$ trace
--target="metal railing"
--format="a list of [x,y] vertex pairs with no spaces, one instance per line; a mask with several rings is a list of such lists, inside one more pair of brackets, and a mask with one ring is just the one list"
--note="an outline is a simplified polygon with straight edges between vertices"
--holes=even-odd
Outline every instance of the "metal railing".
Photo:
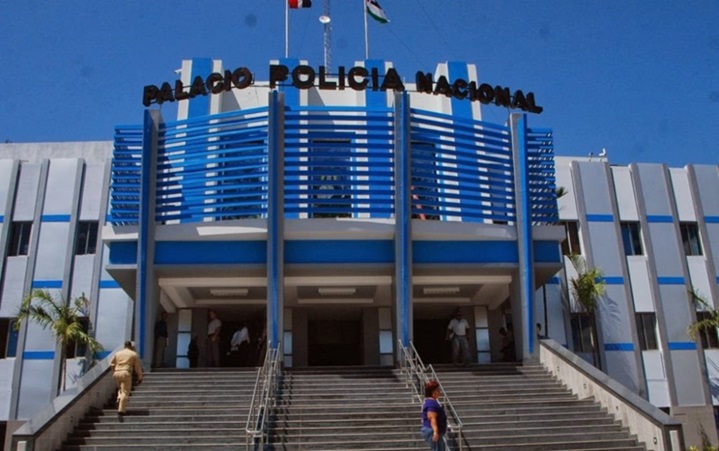
[[424,400],[424,388],[426,384],[432,380],[438,382],[446,413],[448,414],[448,431],[444,438],[446,447],[449,450],[456,449],[463,450],[463,443],[462,430],[463,424],[435,371],[432,365],[425,366],[411,340],[408,347],[404,346],[400,339],[398,344],[401,355],[401,369],[405,377],[407,387],[411,385],[415,398],[421,405]]
[[252,397],[246,425],[246,450],[257,449],[262,450],[269,439],[268,418],[272,410],[276,405],[276,395],[279,377],[281,370],[281,364],[280,359],[282,358],[281,345],[276,348],[271,348],[268,343],[268,349],[262,367],[258,371],[254,391]]

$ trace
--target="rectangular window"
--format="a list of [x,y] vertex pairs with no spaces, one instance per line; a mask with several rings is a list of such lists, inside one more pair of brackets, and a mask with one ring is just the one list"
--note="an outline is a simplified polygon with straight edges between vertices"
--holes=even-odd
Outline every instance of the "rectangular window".
[[222,153],[215,159],[218,173],[217,182],[218,189],[212,200],[216,203],[219,214],[219,220],[227,220],[251,218],[259,218],[266,209],[266,198],[267,144],[264,139],[257,139],[256,134],[240,129],[220,138]]
[[[714,348],[719,348],[719,334],[716,327],[709,327],[701,330],[699,333],[703,348],[705,349]],[[709,312],[696,312],[697,320],[700,321],[708,320],[712,318],[712,314]]]
[[681,223],[680,228],[683,246],[686,256],[698,256],[703,255],[702,248],[700,240],[698,227],[697,223]]
[[577,221],[562,221],[559,223],[565,227],[565,241],[563,241],[561,246],[563,255],[577,255],[581,254],[581,249],[578,228],[579,230],[579,225]]
[[77,227],[75,253],[75,255],[80,255],[95,254],[98,234],[98,221],[80,221]]
[[326,218],[351,217],[352,203],[352,185],[351,162],[353,158],[353,149],[351,145],[352,139],[334,138],[312,139],[312,147],[310,151],[310,184],[311,196],[313,200],[311,218]]
[[418,219],[436,220],[439,219],[438,211],[440,203],[438,181],[436,168],[437,160],[436,148],[434,144],[421,141],[411,141],[411,180],[412,202],[412,217]]
[[[84,357],[86,352],[86,345],[83,343],[77,343],[74,341],[69,341],[66,345],[66,358]],[[89,330],[89,319],[84,317],[79,319],[79,321],[82,326],[82,330],[87,334]]]
[[571,324],[574,348],[574,351],[578,353],[589,353],[593,352],[591,331],[592,319],[591,315],[587,313],[582,312],[580,313],[571,313]]
[[641,238],[640,229],[640,224],[637,222],[621,222],[621,230],[625,254],[626,256],[635,255],[644,255]]
[[654,350],[658,349],[656,333],[656,314],[653,312],[648,312],[644,313],[636,313],[635,317],[639,341],[640,349],[644,351],[647,350]]
[[11,224],[10,239],[10,245],[8,251],[8,256],[17,256],[28,255],[29,250],[30,238],[32,226],[32,222],[14,222]]
[[18,338],[18,332],[15,328],[15,320],[11,318],[0,318],[0,358],[16,357]]

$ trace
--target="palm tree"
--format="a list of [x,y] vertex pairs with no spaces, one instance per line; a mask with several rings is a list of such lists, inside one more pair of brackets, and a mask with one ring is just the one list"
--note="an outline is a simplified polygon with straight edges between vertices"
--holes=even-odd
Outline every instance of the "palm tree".
[[88,316],[88,301],[84,293],[70,304],[63,299],[53,297],[49,291],[41,289],[34,289],[24,299],[17,313],[16,329],[20,328],[23,321],[27,319],[36,323],[44,329],[50,329],[60,347],[61,369],[61,386],[63,391],[65,390],[66,368],[66,349],[69,344],[74,343],[86,345],[92,360],[97,352],[102,350],[102,346],[90,335],[84,329],[79,318]]
[[687,329],[687,333],[692,339],[696,339],[697,334],[706,330],[719,327],[719,312],[700,294],[695,290],[689,290],[690,299],[694,302],[697,307],[701,306],[710,315],[702,320],[698,320],[692,323]]
[[598,268],[588,268],[583,258],[580,255],[575,254],[568,256],[577,271],[578,275],[570,280],[570,290],[576,301],[585,313],[593,314],[597,306],[597,301],[606,292],[606,284],[603,279],[603,272]]
[[597,343],[598,342],[595,311],[597,307],[598,301],[604,294],[606,290],[606,283],[603,278],[603,272],[598,268],[588,268],[585,261],[580,255],[572,254],[569,257],[578,274],[574,278],[570,279],[570,291],[579,306],[589,317],[590,338],[592,351],[592,356],[595,366],[598,364]]

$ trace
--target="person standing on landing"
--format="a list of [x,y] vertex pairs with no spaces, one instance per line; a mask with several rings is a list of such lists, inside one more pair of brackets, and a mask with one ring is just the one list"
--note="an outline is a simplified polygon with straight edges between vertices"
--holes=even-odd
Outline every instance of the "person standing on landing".
[[441,393],[440,387],[438,381],[429,381],[425,387],[425,400],[422,407],[422,427],[420,432],[425,441],[430,444],[431,451],[445,451],[445,447],[444,436],[447,431],[447,419],[445,411],[438,399]]
[[471,360],[467,336],[467,332],[470,328],[468,322],[462,316],[461,310],[457,309],[455,313],[455,317],[451,320],[447,328],[446,340],[451,341],[452,349],[452,358],[454,365],[460,366],[459,355],[461,349],[462,355],[462,365],[467,366],[470,364]]
[[168,337],[167,316],[167,312],[163,311],[159,320],[155,324],[154,330],[155,344],[153,368],[164,367],[164,353],[167,346]]
[[134,350],[133,345],[131,341],[125,341],[123,350],[119,351],[113,355],[110,365],[113,371],[113,377],[118,388],[118,394],[117,403],[119,416],[125,415],[127,405],[132,387],[132,373],[135,372],[138,385],[142,382],[144,376],[140,358]]
[[222,323],[214,310],[210,310],[209,313],[210,322],[208,324],[207,335],[206,358],[206,367],[220,367],[220,352],[219,348],[220,342],[220,335]]

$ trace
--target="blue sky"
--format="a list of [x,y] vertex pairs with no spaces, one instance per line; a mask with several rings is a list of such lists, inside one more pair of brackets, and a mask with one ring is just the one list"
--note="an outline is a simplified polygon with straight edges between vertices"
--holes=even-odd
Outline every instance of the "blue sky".
[[[392,22],[386,25],[369,23],[370,57],[392,61],[400,74],[412,81],[416,70],[433,71],[437,63],[456,59],[476,64],[480,81],[533,92],[544,113],[529,116],[529,125],[554,129],[556,154],[583,155],[606,148],[612,163],[661,162],[677,167],[689,163],[719,165],[719,0],[646,1],[634,0],[379,0]],[[114,125],[142,122],[142,86],[174,80],[182,59],[205,56],[224,60],[226,67],[248,66],[259,79],[266,80],[269,59],[284,56],[284,0],[242,0],[211,2],[184,0],[60,1],[1,1],[0,7],[0,141],[26,142],[111,140]],[[365,57],[362,0],[331,0],[333,66],[350,66]],[[306,59],[315,67],[323,62],[321,14],[324,0],[313,0],[313,8],[290,11],[290,55]],[[482,110],[486,119],[503,123],[508,111],[490,105]]]

